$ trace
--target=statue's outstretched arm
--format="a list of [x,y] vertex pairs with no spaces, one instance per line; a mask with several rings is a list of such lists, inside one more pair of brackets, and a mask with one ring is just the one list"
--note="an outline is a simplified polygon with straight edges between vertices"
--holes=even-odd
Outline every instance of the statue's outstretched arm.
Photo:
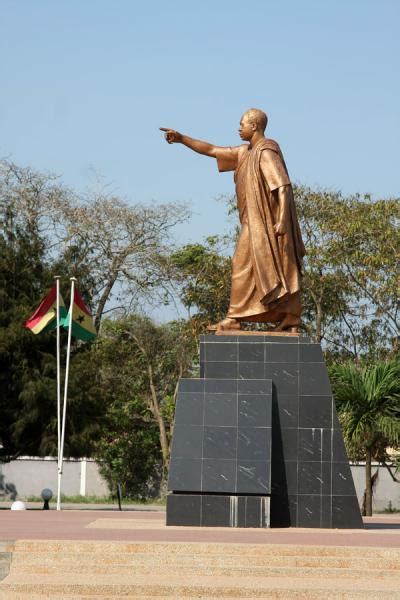
[[217,153],[218,146],[215,146],[207,142],[191,138],[176,131],[168,128],[164,128],[160,127],[160,130],[165,132],[165,136],[166,141],[170,144],[175,143],[180,143],[186,146],[192,150],[198,153],[211,157],[216,157]]

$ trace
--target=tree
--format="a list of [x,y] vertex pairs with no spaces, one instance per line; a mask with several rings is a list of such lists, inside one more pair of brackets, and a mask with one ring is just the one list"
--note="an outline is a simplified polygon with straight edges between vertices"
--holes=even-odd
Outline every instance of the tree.
[[[57,192],[51,180],[26,170],[19,170],[10,165],[7,169],[4,164],[0,170],[0,400],[0,460],[9,460],[22,454],[40,455],[57,454],[56,381],[56,358],[55,335],[50,333],[34,336],[24,326],[25,320],[30,316],[42,297],[54,283],[55,257],[51,255],[47,233],[42,220],[44,214],[40,202],[55,196]],[[89,347],[74,345],[71,361],[71,374],[69,390],[70,409],[67,413],[67,433],[65,451],[67,456],[90,456],[103,411],[102,398],[97,386],[98,379],[93,365],[85,356]],[[62,343],[66,335],[62,333]]]
[[[55,455],[57,447],[55,335],[50,333],[35,336],[24,328],[24,323],[39,301],[38,288],[47,289],[52,285],[50,270],[42,264],[39,241],[31,237],[18,226],[17,230],[5,229],[0,237],[0,279],[1,283],[0,308],[0,460],[8,460],[21,454],[44,455]],[[66,456],[90,456],[93,446],[92,433],[95,433],[102,411],[102,399],[96,386],[97,378],[94,366],[86,359],[87,348],[75,344],[71,362],[71,376],[69,390],[70,409],[67,414]],[[62,346],[65,347],[66,335],[62,333]]]
[[229,304],[230,283],[231,275],[231,260],[220,252],[222,247],[226,246],[227,241],[214,236],[206,239],[206,244],[189,244],[174,252],[169,259],[171,271],[171,276],[178,285],[178,292],[180,300],[187,310],[192,328],[193,336],[197,336],[210,323],[217,322],[226,316]]
[[[103,391],[107,397],[108,409],[106,417],[109,421],[98,447],[98,457],[105,462],[104,469],[108,479],[116,481],[117,474],[126,491],[138,493],[157,470],[157,463],[161,463],[160,476],[160,487],[164,485],[169,463],[175,402],[179,378],[188,374],[191,369],[195,348],[193,337],[184,322],[174,322],[156,326],[149,318],[137,315],[132,316],[113,321],[105,320],[96,350],[96,360],[101,373]],[[146,460],[142,462],[144,449],[146,449]]]
[[132,344],[128,338],[122,335],[118,323],[106,319],[103,324],[102,335],[93,346],[91,352],[91,361],[95,363],[100,374],[102,394],[106,400],[107,408],[102,430],[99,434],[96,445],[96,457],[100,461],[101,471],[108,483],[111,490],[115,490],[118,483],[122,485],[124,496],[146,497],[159,491],[159,467],[161,456],[157,426],[145,400],[135,358],[131,351]]
[[[167,276],[162,266],[166,264],[165,255],[171,252],[171,233],[173,226],[188,215],[186,208],[173,203],[160,206],[129,205],[121,200],[99,194],[88,199],[79,196],[61,184],[56,177],[19,167],[7,161],[0,161],[0,325],[0,395],[0,455],[7,459],[22,453],[39,454],[54,453],[57,447],[55,343],[53,334],[43,334],[36,337],[24,329],[24,322],[53,283],[53,274],[78,277],[80,290],[94,313],[98,330],[105,311],[115,308],[115,300],[121,301],[123,308],[128,311],[132,299],[161,295]],[[73,346],[69,392],[70,408],[67,413],[66,455],[90,455],[103,417],[103,395],[99,389],[97,373],[89,358],[90,346],[83,347],[78,343]],[[69,292],[64,288],[62,292],[67,301]],[[113,306],[108,308],[113,292]]]
[[169,273],[165,272],[166,258],[173,250],[172,232],[174,227],[188,218],[189,210],[185,205],[177,203],[157,204],[130,204],[118,197],[101,192],[85,196],[79,195],[61,184],[55,176],[43,174],[28,168],[22,168],[8,161],[0,161],[0,194],[5,204],[12,205],[15,218],[38,231],[43,248],[42,258],[56,267],[65,267],[70,276],[75,276],[80,280],[83,274],[87,294],[91,301],[94,312],[96,329],[99,329],[101,320],[113,293],[124,308],[130,307],[139,299],[164,296],[163,286],[168,284]]
[[318,343],[323,339],[336,357],[342,354],[356,358],[366,354],[379,359],[393,350],[393,344],[399,334],[398,311],[398,257],[400,253],[400,237],[398,227],[400,212],[400,203],[394,199],[372,200],[369,195],[344,197],[341,193],[322,190],[313,190],[304,186],[295,186],[295,197],[307,253],[305,260],[303,298],[305,327]]
[[95,310],[95,325],[98,330],[102,316],[114,290],[117,289],[117,301],[122,301],[125,308],[128,295],[130,305],[139,298],[148,297],[160,297],[160,291],[169,278],[163,267],[166,257],[171,251],[171,230],[188,217],[188,212],[185,206],[174,203],[148,206],[141,204],[129,205],[118,197],[98,196],[74,203],[62,201],[56,207],[59,214],[58,219],[64,225],[59,237],[63,243],[67,243],[75,249],[73,270],[79,272],[82,268],[89,273],[92,281],[90,293]]
[[52,399],[51,388],[52,379],[50,373],[52,358],[50,336],[44,336],[35,344],[31,333],[24,330],[24,321],[31,312],[40,297],[40,289],[50,284],[51,276],[43,259],[44,253],[44,245],[35,221],[31,219],[23,219],[15,209],[14,197],[0,179],[0,381],[0,457],[4,460],[22,453],[30,453],[35,449],[45,446],[51,424],[46,420],[41,421]]
[[345,443],[350,457],[357,460],[364,459],[366,464],[365,475],[365,496],[366,516],[372,516],[372,479],[371,466],[372,460],[383,460],[386,455],[386,447],[397,447],[400,442],[400,367],[398,361],[388,361],[370,365],[361,366],[350,363],[333,365],[330,370],[330,374],[339,417],[343,430]]
[[303,239],[305,244],[307,253],[304,262],[304,271],[302,295],[303,305],[303,322],[309,334],[319,343],[325,338],[331,324],[340,319],[343,313],[347,313],[353,290],[344,274],[332,265],[331,243],[333,236],[330,226],[333,217],[340,208],[342,199],[340,194],[322,191],[316,191],[303,186],[295,186],[294,191]]

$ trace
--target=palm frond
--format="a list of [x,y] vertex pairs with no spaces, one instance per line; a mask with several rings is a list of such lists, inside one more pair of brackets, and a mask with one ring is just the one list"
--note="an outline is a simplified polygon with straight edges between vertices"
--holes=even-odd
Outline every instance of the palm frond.
[[379,362],[373,366],[365,366],[361,368],[353,363],[342,364],[333,366],[330,371],[332,385],[336,404],[343,427],[344,435],[347,445],[357,445],[361,448],[372,448],[378,438],[386,437],[389,445],[398,446],[400,439],[400,366],[396,361]]

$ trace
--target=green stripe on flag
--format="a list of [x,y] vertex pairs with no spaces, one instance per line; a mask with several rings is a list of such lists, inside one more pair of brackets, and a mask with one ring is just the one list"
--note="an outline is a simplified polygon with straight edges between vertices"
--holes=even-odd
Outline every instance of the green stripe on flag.
[[[84,327],[80,326],[74,319],[72,322],[72,330],[71,332],[73,336],[83,341],[88,341],[96,337],[96,333],[90,331]],[[70,318],[70,313],[68,313],[62,322],[63,327],[67,329],[69,328]]]

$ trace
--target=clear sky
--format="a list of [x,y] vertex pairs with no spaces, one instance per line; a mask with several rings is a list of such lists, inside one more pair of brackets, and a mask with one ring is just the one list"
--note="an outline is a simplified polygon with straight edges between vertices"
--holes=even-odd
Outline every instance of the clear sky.
[[131,202],[190,201],[196,217],[179,231],[181,241],[196,240],[225,230],[226,212],[223,204],[215,201],[217,195],[233,193],[232,174],[218,174],[214,160],[196,155],[179,145],[167,146],[157,127],[167,126],[220,145],[238,145],[237,126],[242,112],[251,106],[260,107],[270,115],[268,135],[280,143],[293,181],[341,190],[346,193],[368,192],[376,196],[399,196],[399,116],[400,0],[255,0],[248,2],[217,0],[147,0],[0,0],[0,157],[8,157],[19,164],[60,174],[65,183],[82,191],[93,184],[97,172],[115,191]]

